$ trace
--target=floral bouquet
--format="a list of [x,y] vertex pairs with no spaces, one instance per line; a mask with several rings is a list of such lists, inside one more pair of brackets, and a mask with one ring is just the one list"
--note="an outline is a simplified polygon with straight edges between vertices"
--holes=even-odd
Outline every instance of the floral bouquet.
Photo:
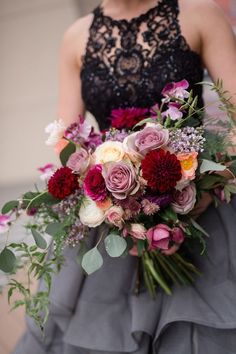
[[[45,182],[45,189],[27,192],[20,198],[4,204],[0,218],[0,233],[8,233],[10,227],[22,214],[28,216],[29,220],[25,226],[31,233],[35,241],[33,245],[6,242],[6,247],[0,252],[0,269],[8,274],[14,274],[23,263],[27,268],[29,282],[25,285],[12,278],[9,284],[9,300],[16,289],[22,294],[22,300],[16,302],[14,307],[25,305],[27,313],[41,326],[46,320],[48,313],[48,302],[52,273],[59,270],[63,263],[63,250],[66,245],[78,247],[78,260],[85,272],[90,274],[98,270],[103,264],[103,259],[98,247],[103,241],[107,252],[110,257],[120,257],[129,254],[137,257],[140,264],[140,277],[153,298],[160,287],[168,294],[172,294],[172,284],[186,285],[193,282],[196,274],[200,274],[193,260],[196,253],[204,254],[206,250],[205,237],[210,236],[195,220],[193,211],[203,192],[207,191],[211,193],[217,206],[219,202],[230,201],[232,194],[236,193],[235,177],[235,163],[226,152],[226,130],[217,135],[206,130],[200,123],[204,108],[197,109],[197,100],[188,89],[188,82],[184,80],[180,82],[168,84],[163,90],[163,99],[160,105],[156,105],[150,109],[136,108],[116,109],[111,112],[111,129],[97,134],[83,117],[66,128],[60,119],[49,125],[46,130],[50,135],[46,143],[54,146],[60,157],[62,167],[57,168],[49,163],[40,169],[41,177]],[[222,84],[219,82],[211,88],[219,93],[221,102],[220,106],[231,116],[233,108],[222,89]],[[31,296],[30,281],[31,276],[44,278],[46,290]],[[98,235],[95,247],[88,249],[87,241],[91,236],[89,229],[106,225]],[[232,179],[228,180],[221,173],[226,169],[232,173]],[[52,236],[52,243],[46,241],[45,234]],[[139,291],[140,282],[138,276],[135,291]],[[47,257],[49,248],[52,253]]]

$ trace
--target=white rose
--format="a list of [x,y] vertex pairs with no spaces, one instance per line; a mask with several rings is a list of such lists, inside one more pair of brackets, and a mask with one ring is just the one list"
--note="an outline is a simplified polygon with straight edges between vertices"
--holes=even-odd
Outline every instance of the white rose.
[[121,161],[125,158],[125,153],[122,142],[111,141],[107,141],[97,147],[94,153],[95,161],[96,164],[104,164],[110,162],[116,162]]
[[48,145],[53,146],[57,144],[59,140],[63,137],[64,132],[66,128],[66,127],[62,119],[58,119],[60,120],[56,120],[48,125],[47,127],[46,125],[45,132],[48,134],[50,134],[48,138],[45,143]]
[[87,197],[86,197],[83,202],[82,206],[80,207],[79,214],[80,219],[81,223],[87,226],[92,227],[96,227],[103,223],[105,219],[105,212],[100,208],[97,205],[93,200]]

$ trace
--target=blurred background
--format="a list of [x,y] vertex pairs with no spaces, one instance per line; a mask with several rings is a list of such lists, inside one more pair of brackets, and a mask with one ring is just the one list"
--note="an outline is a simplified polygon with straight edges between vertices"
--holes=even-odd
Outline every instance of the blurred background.
[[[53,150],[44,144],[46,136],[44,132],[45,126],[56,118],[56,113],[58,89],[58,54],[62,36],[68,26],[81,16],[87,13],[100,2],[96,0],[0,0],[0,41],[1,45],[0,68],[0,169],[0,206],[6,201],[16,197],[20,192],[32,188],[33,184],[38,178],[37,168],[48,162],[56,162]],[[23,311],[19,310],[10,314],[5,289],[0,297],[0,354],[9,354],[24,329]],[[216,0],[223,9],[231,22],[236,29],[236,0]],[[205,96],[206,101],[211,101],[215,99],[210,92],[206,91]],[[22,232],[15,229],[15,235],[20,237]],[[0,285],[7,280],[0,275]],[[3,241],[0,238],[0,248]]]

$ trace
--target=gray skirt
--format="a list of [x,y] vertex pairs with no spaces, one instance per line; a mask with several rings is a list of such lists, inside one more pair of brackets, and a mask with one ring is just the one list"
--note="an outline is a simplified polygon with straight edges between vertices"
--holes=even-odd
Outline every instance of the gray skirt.
[[[16,347],[14,354],[117,354],[121,353],[156,354],[236,354],[236,202],[236,198],[229,204],[216,209],[212,205],[197,221],[207,230],[211,237],[207,240],[208,246],[208,256],[197,256],[196,263],[204,274],[196,280],[195,286],[175,287],[172,297],[160,292],[155,300],[151,299],[148,293],[144,289],[137,297],[133,291],[136,275],[137,258],[132,256],[116,259],[112,259],[104,253],[104,266],[93,275],[85,276],[75,259],[77,250],[66,248],[66,263],[59,275],[54,277],[51,295],[50,316],[46,326],[46,339],[42,340],[40,332],[31,319],[27,318],[28,330]],[[99,235],[99,228],[91,233],[91,245]]]

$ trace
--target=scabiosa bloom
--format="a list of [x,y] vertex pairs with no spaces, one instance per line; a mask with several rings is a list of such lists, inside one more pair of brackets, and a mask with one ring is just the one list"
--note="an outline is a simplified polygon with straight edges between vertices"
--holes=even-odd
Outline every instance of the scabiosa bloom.
[[159,211],[160,209],[159,205],[156,204],[152,202],[147,199],[143,199],[141,203],[143,210],[144,214],[149,216],[152,215],[153,215]]
[[137,123],[146,118],[147,118],[148,114],[148,109],[142,108],[137,108],[133,107],[131,108],[121,108],[112,110],[111,115],[111,124],[113,128],[120,129],[126,128],[128,129],[132,129]]
[[55,172],[49,180],[48,183],[48,189],[49,193],[53,195],[54,197],[59,199],[63,199],[74,192],[75,190],[79,188],[79,185],[77,176],[73,173],[71,169],[67,167],[61,167]]
[[106,199],[107,195],[107,191],[105,181],[103,176],[102,175],[102,165],[98,164],[90,168],[84,180],[84,185],[83,183],[85,194],[95,201],[101,201]]
[[130,218],[134,217],[140,213],[141,209],[141,205],[136,199],[136,197],[129,196],[128,198],[121,200],[116,200],[115,203],[123,208],[124,212],[124,218],[125,220],[129,220]]
[[147,185],[154,191],[162,193],[166,192],[170,190],[175,187],[177,183],[181,178],[182,176],[180,163],[175,155],[170,153],[169,151],[165,151],[162,149],[154,150],[149,152],[141,162],[142,174],[143,178],[147,181]]

